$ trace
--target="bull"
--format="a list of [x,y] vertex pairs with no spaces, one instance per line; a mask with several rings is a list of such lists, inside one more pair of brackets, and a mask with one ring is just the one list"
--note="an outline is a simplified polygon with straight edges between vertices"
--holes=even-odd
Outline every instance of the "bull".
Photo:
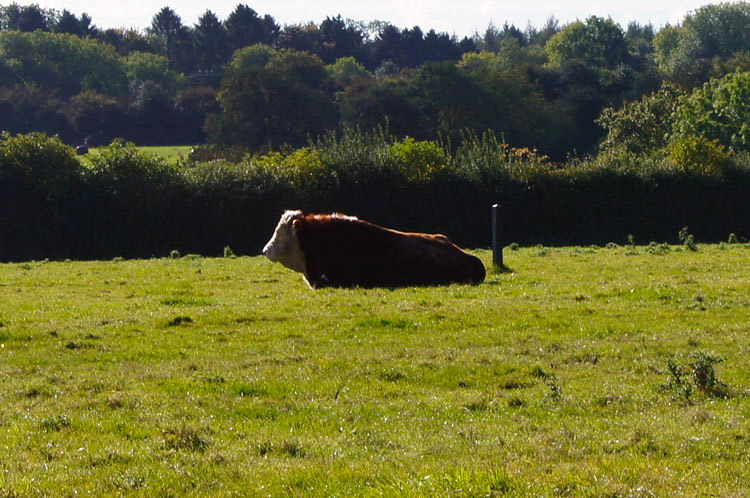
[[442,285],[457,283],[479,284],[484,280],[486,272],[480,259],[468,253],[450,241],[445,235],[404,232],[382,227],[354,217],[341,214],[305,214],[300,211],[287,210],[281,217],[272,237],[263,249],[263,253],[269,260],[301,273],[311,288],[332,287],[388,287]]

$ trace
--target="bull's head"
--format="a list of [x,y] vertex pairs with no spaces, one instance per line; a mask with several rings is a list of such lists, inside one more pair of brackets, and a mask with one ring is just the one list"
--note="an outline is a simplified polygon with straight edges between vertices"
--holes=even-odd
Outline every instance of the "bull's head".
[[263,255],[273,262],[278,262],[292,270],[304,273],[306,265],[305,256],[300,247],[297,232],[303,216],[302,212],[298,210],[287,210],[281,217],[272,237],[263,249]]

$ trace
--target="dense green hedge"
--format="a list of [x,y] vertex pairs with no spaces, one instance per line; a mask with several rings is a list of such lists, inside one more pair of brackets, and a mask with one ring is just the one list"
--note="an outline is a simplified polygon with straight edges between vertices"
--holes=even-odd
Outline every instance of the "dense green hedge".
[[677,231],[686,225],[699,241],[725,240],[732,231],[742,238],[750,236],[750,166],[746,156],[736,157],[719,172],[691,171],[665,160],[645,163],[632,157],[602,157],[594,160],[555,165],[533,151],[510,149],[491,136],[466,136],[457,150],[435,142],[397,141],[382,131],[365,133],[349,130],[342,136],[329,135],[303,149],[246,158],[238,162],[216,160],[170,166],[165,160],[142,153],[131,144],[116,142],[91,157],[86,167],[80,165],[72,150],[57,139],[40,134],[0,136],[0,260],[166,256],[173,248],[181,252],[220,255],[227,244],[237,254],[257,254],[271,233],[283,209],[298,208],[309,211],[338,211],[404,230],[442,232],[466,247],[487,247],[490,240],[490,205],[502,203],[505,242],[546,245],[624,243],[630,233],[640,242],[659,241],[677,242]]

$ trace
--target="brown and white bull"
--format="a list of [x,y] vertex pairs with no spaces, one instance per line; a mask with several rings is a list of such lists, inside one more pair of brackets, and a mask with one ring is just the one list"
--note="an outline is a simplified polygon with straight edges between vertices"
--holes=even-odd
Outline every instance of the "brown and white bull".
[[331,286],[340,287],[393,287],[419,285],[444,285],[452,283],[480,284],[485,278],[485,268],[480,259],[466,252],[454,244],[445,235],[402,232],[382,227],[354,217],[341,214],[304,214],[300,211],[288,210],[282,215],[273,235],[262,251],[268,259],[301,273],[312,288]]

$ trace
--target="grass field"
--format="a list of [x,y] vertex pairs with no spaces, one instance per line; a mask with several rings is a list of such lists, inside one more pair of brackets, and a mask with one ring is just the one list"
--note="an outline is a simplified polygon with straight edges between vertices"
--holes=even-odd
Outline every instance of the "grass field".
[[[139,150],[147,153],[166,158],[170,164],[176,164],[181,159],[188,159],[192,145],[181,145],[179,146],[138,146]],[[85,166],[89,166],[88,154],[82,156],[78,156],[80,163]],[[99,148],[95,147],[91,147],[89,153],[90,154],[96,154]]]
[[[33,262],[0,266],[0,496],[69,495],[220,496],[430,496],[748,496],[750,486],[750,249],[740,245],[700,245],[697,252],[657,245],[646,247],[505,249],[507,272],[491,273],[483,285],[396,289],[309,289],[297,274],[259,258],[213,259],[195,258],[92,262]],[[491,254],[478,252],[487,264]]]

